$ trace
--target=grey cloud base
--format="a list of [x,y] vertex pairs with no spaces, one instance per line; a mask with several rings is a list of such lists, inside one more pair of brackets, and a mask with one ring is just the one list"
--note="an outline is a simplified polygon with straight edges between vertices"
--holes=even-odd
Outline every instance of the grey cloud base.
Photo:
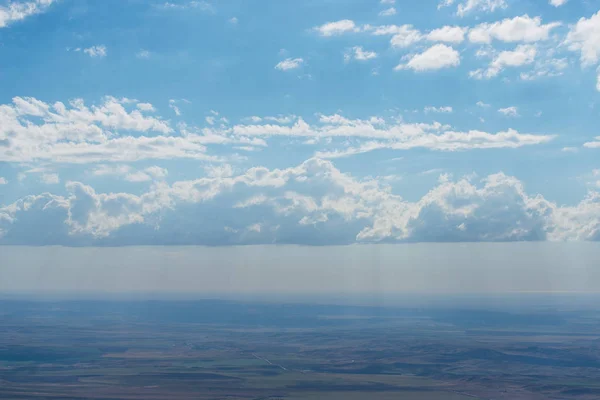
[[91,187],[79,182],[67,182],[68,196],[58,196],[47,193],[25,197],[14,203],[0,208],[0,244],[90,246],[157,245],[303,244],[322,245],[361,243],[518,241],[569,240],[593,241],[600,240],[600,194],[592,192],[575,207],[558,206],[540,196],[529,196],[518,179],[501,174],[491,175],[476,182],[466,178],[455,181],[441,179],[439,184],[417,202],[409,202],[394,194],[384,179],[372,178],[359,180],[338,170],[331,161],[314,158],[292,168],[270,170],[263,167],[252,168],[237,176],[204,177],[196,180],[176,182],[170,185],[160,181],[155,182],[147,192],[139,196],[126,193],[98,193]]

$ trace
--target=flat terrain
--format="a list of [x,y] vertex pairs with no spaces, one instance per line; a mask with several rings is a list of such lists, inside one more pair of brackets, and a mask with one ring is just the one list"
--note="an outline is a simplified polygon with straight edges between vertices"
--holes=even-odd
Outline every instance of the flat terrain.
[[596,301],[588,298],[587,302],[541,305],[511,303],[490,305],[471,301],[468,306],[457,304],[421,306],[360,306],[203,300],[191,301],[41,301],[0,300],[0,398],[5,399],[343,399],[413,399],[417,400],[520,399],[600,399],[600,313],[595,309]]

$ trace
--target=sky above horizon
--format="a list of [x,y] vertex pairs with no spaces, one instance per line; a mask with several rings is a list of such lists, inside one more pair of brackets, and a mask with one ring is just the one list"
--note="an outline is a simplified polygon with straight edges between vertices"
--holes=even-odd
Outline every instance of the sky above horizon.
[[600,2],[588,0],[309,0],[305,1],[183,0],[0,0],[0,244],[90,246],[286,244],[333,245],[359,243],[536,241],[600,241]]

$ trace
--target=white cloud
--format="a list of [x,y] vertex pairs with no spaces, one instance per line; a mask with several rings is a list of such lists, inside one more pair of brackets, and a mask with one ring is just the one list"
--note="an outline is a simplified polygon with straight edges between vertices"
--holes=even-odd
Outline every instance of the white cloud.
[[284,60],[279,62],[275,67],[275,69],[285,71],[299,68],[300,67],[304,64],[304,60],[301,58],[288,58]]
[[431,134],[421,134],[412,138],[407,138],[403,140],[387,141],[373,141],[367,142],[357,147],[347,147],[341,150],[323,151],[317,153],[318,157],[329,159],[341,158],[383,149],[402,150],[407,150],[415,148],[424,148],[441,151],[459,151],[479,149],[519,148],[525,146],[544,144],[550,142],[554,137],[550,135],[544,135],[522,134],[510,128],[508,131],[499,132],[494,134],[475,130],[465,132],[447,131],[439,135]]
[[390,7],[390,8],[383,10],[379,13],[379,16],[391,16],[396,15],[397,12],[395,8],[394,7]]
[[508,6],[505,0],[466,0],[459,4],[457,8],[457,15],[462,17],[469,13],[474,11],[489,12],[493,12],[500,9],[504,9]]
[[42,173],[40,176],[40,181],[45,184],[56,184],[60,183],[60,179],[58,174],[54,173]]
[[352,32],[357,32],[360,30],[352,20],[345,19],[339,21],[326,23],[318,27],[316,27],[313,29],[322,36],[327,37],[339,35]]
[[419,30],[415,29],[412,25],[407,24],[402,26],[393,25],[375,26],[377,27],[369,26],[364,26],[362,30],[371,32],[374,36],[386,36],[391,35],[392,37],[390,43],[392,47],[403,48],[407,47],[422,40],[423,36]]
[[[61,102],[51,104],[32,98],[15,97],[12,104],[0,105],[0,143],[4,143],[4,151],[0,152],[0,161],[21,163],[26,162],[47,161],[64,163],[125,162],[151,158],[163,159],[184,157],[185,158],[208,159],[214,158],[205,154],[206,148],[203,143],[214,138],[213,134],[201,135],[193,133],[186,136],[170,135],[175,132],[168,122],[157,117],[145,115],[137,107],[138,102],[134,100],[106,97],[100,105],[86,106],[81,99],[74,99],[67,105]],[[232,138],[222,138],[222,141],[232,141]],[[235,140],[241,144],[251,144],[243,141]]]
[[347,63],[352,60],[363,61],[367,61],[375,58],[379,55],[376,52],[364,50],[362,46],[355,46],[346,51],[344,55],[344,59]]
[[[571,206],[558,206],[539,195],[530,195],[518,179],[500,173],[477,179],[472,176],[456,179],[444,174],[435,187],[417,201],[407,201],[393,192],[387,183],[389,177],[359,179],[337,169],[331,162],[312,158],[297,166],[284,169],[251,168],[237,175],[230,172],[188,181],[154,185],[141,195],[125,193],[99,193],[89,186],[76,182],[68,182],[66,188],[69,194],[63,197],[47,193],[36,196],[28,196],[0,209],[0,241],[4,244],[62,244],[73,245],[84,243],[107,245],[126,242],[132,244],[241,244],[264,243],[333,244],[392,242],[520,241],[529,240],[600,240],[600,194],[592,192],[578,204]],[[196,218],[186,218],[191,212]]]
[[582,66],[590,66],[596,64],[600,59],[600,11],[589,18],[581,18],[575,25],[571,26],[570,30],[566,38],[565,43],[568,44],[570,50],[576,51],[580,51],[581,57],[580,56]]
[[508,117],[519,117],[518,108],[514,106],[510,106],[512,107],[502,108],[498,109],[498,112]]
[[597,136],[594,141],[592,141],[584,143],[584,147],[589,148],[600,148],[600,136]]
[[148,103],[140,103],[136,104],[136,106],[139,110],[148,112],[152,112],[156,111],[156,110],[152,104]]
[[488,104],[482,101],[479,101],[475,104],[479,107],[482,108],[486,108],[490,107],[490,104]]
[[33,0],[31,1],[10,1],[4,6],[0,6],[0,28],[4,28],[11,24],[11,23],[21,21],[33,15],[45,12],[56,0]]
[[235,25],[237,25],[239,21],[237,17],[233,17],[228,20],[230,24]]
[[0,185],[4,185],[8,184],[8,180],[5,179],[7,178],[1,177],[0,178]]
[[381,5],[382,4],[386,4],[391,5],[395,4],[395,1],[397,0],[380,0]]
[[597,80],[596,87],[597,91],[599,91],[600,93],[600,67],[597,71]]
[[517,67],[530,64],[534,62],[537,51],[535,45],[519,45],[514,51],[503,51],[494,58],[487,69],[487,70],[478,69],[470,72],[470,76],[477,79],[491,78],[497,76],[501,71],[507,67]]
[[[169,102],[169,108],[172,109],[176,116],[181,116],[182,114],[181,110],[177,105],[181,100],[179,101],[174,99],[170,99]],[[186,102],[185,100],[182,101]]]
[[107,51],[106,46],[102,45],[97,45],[89,48],[85,48],[83,51],[91,57],[95,58],[97,57],[101,58],[106,56],[107,55]]
[[436,42],[461,43],[464,41],[465,35],[468,30],[468,28],[456,26],[444,26],[444,27],[436,29],[432,31],[427,34],[427,40]]
[[568,0],[549,0],[549,4],[553,5],[555,7],[559,7],[567,3]]
[[460,64],[460,56],[459,52],[448,46],[443,44],[436,44],[426,50],[422,53],[410,56],[407,63],[400,64],[394,69],[398,70],[403,69],[412,69],[418,72],[436,70],[444,68],[455,67]]
[[451,113],[453,112],[453,108],[450,106],[445,106],[439,107],[429,106],[424,108],[424,112],[427,113],[431,112],[438,113]]
[[546,24],[542,24],[541,17],[536,17],[532,18],[527,15],[515,17],[511,19],[508,18],[498,22],[490,23],[483,23],[471,29],[469,33],[469,40],[473,43],[480,43],[489,44],[494,39],[506,42],[521,42],[532,43],[548,39],[551,30],[561,25],[560,21]]
[[522,80],[532,80],[547,77],[553,77],[562,75],[569,65],[568,58],[562,58],[560,59],[549,59],[541,61],[536,62],[535,67],[530,71],[524,72],[519,75]]
[[574,153],[576,153],[580,150],[576,147],[564,147],[560,150],[563,152]]

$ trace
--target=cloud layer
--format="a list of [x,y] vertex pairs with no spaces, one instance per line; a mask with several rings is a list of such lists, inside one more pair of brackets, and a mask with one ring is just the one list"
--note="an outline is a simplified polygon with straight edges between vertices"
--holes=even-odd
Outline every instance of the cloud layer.
[[321,245],[357,243],[558,240],[600,240],[600,193],[592,192],[576,206],[561,207],[539,196],[528,195],[518,179],[499,173],[475,181],[467,177],[454,181],[442,174],[439,183],[417,202],[409,202],[394,193],[383,178],[357,179],[340,171],[329,161],[314,158],[294,167],[283,169],[251,168],[236,176],[228,168],[199,179],[168,184],[158,179],[147,192],[140,195],[124,193],[98,193],[91,186],[78,182],[67,182],[66,187],[69,194],[64,197],[47,193],[25,197],[0,209],[0,244],[118,245],[137,244],[194,244],[215,245],[269,243],[315,244]]

